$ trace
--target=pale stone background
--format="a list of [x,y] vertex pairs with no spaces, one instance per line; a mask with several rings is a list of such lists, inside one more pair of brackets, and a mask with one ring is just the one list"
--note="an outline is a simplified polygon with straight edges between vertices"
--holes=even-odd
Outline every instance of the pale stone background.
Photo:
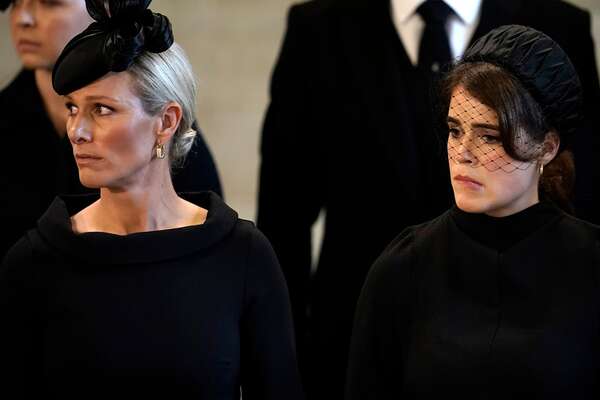
[[[284,32],[287,10],[294,0],[156,0],[150,5],[153,10],[165,14],[172,20],[176,39],[188,52],[200,83],[198,112],[199,122],[218,165],[227,201],[243,218],[255,219],[259,157],[258,153],[260,132],[264,113],[268,102],[268,87],[273,65],[276,59]],[[9,82],[19,69],[19,64],[10,41],[7,14],[0,14],[0,88]],[[571,2],[586,8],[593,13],[594,35],[596,46],[596,56],[600,66],[600,0],[572,0]]]

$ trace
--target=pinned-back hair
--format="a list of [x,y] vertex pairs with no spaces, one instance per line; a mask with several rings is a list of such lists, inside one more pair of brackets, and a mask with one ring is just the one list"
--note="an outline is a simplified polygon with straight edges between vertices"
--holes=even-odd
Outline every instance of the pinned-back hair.
[[183,164],[185,158],[192,146],[197,132],[191,128],[196,118],[195,114],[197,85],[192,69],[183,49],[176,42],[167,50],[160,53],[144,52],[136,59],[127,71],[133,78],[134,91],[139,97],[146,112],[151,115],[155,115],[161,112],[164,106],[171,101],[177,102],[182,108],[182,117],[178,128],[172,138],[168,154],[171,165],[177,167]]

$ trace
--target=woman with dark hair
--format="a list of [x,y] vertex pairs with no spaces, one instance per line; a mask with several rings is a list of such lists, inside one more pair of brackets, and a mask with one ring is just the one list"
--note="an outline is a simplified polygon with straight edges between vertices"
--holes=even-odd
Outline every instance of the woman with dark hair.
[[67,134],[73,148],[81,182],[86,187],[99,189],[99,195],[58,196],[38,222],[9,252],[0,270],[0,398],[161,398],[236,399],[302,399],[296,362],[288,292],[275,255],[267,239],[250,222],[242,220],[213,192],[183,194],[175,192],[170,169],[184,158],[193,144],[196,88],[193,72],[182,48],[174,42],[169,19],[147,9],[150,0],[124,1],[87,0],[87,8],[95,22],[68,43],[54,66],[51,83],[68,108]]
[[[93,21],[87,12],[84,0],[0,0],[0,10],[8,9],[12,41],[23,68],[11,83],[0,92],[0,130],[3,134],[3,145],[5,149],[23,149],[19,151],[5,151],[0,160],[0,177],[3,184],[3,195],[0,199],[0,215],[2,222],[0,245],[0,259],[26,230],[32,228],[57,194],[90,192],[80,184],[70,144],[66,135],[65,126],[68,114],[62,98],[53,89],[51,79],[52,70],[60,53],[69,40],[82,31]],[[196,134],[193,146],[184,165],[173,167],[173,179],[176,190],[183,192],[211,190],[221,195],[221,187],[213,158],[201,134]]]
[[600,228],[575,218],[560,209],[569,210],[569,198],[574,178],[573,161],[568,149],[570,136],[579,118],[581,86],[568,57],[552,39],[531,28],[513,25],[495,29],[472,45],[443,81],[441,95],[448,127],[447,151],[456,206],[432,221],[406,229],[387,248],[373,265],[362,291],[355,318],[347,385],[347,399],[403,399],[445,397],[500,399],[513,398],[597,398],[600,394]]

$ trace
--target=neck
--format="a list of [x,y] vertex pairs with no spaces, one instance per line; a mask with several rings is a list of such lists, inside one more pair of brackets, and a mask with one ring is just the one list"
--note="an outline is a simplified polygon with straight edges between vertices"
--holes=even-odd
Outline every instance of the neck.
[[159,174],[161,179],[146,179],[141,183],[127,185],[126,189],[102,188],[100,192],[100,199],[96,204],[94,212],[95,216],[94,220],[98,223],[99,230],[122,235],[139,232],[145,232],[173,228],[189,224],[190,207],[196,207],[179,197],[175,191],[167,168],[162,168],[166,170]]
[[35,80],[46,110],[50,119],[53,124],[58,136],[64,136],[66,131],[67,113],[64,103],[64,99],[54,91],[52,84],[52,74],[50,70],[42,68],[39,68],[34,71]]

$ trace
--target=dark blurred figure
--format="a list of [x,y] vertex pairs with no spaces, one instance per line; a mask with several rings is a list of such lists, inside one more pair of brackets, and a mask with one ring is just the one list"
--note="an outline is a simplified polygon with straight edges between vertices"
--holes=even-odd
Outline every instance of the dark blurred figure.
[[[398,232],[407,226],[429,220],[449,207],[452,197],[448,182],[447,162],[440,151],[430,151],[438,142],[433,133],[435,111],[431,105],[432,83],[443,69],[444,57],[458,58],[469,44],[495,27],[508,24],[528,25],[546,33],[560,44],[570,56],[582,81],[587,115],[600,107],[600,93],[588,12],[562,1],[522,0],[423,1],[413,0],[316,0],[293,6],[290,10],[287,31],[271,82],[271,100],[263,127],[258,215],[258,225],[271,241],[279,257],[289,286],[297,333],[299,360],[310,398],[339,399],[343,397],[346,363],[355,305],[368,268]],[[579,216],[600,223],[599,197],[593,183],[600,181],[600,170],[592,160],[598,144],[588,118],[574,145],[578,175],[575,204]],[[322,209],[326,211],[324,233],[316,275],[311,278],[311,228]]]
[[[24,67],[17,76],[0,94],[0,130],[3,134],[4,151],[0,161],[0,178],[3,184],[2,195],[0,199],[0,216],[2,220],[0,247],[0,259],[26,230],[35,226],[36,222],[57,194],[88,192],[80,183],[70,144],[66,135],[67,110],[64,99],[53,91],[50,80],[52,69],[62,49],[71,38],[86,28],[92,21],[88,14],[83,0],[44,1],[40,0],[2,0],[0,4],[0,10],[8,9],[13,43]],[[175,189],[179,192],[211,190],[221,195],[221,187],[214,161],[202,136],[197,134],[195,143],[183,167],[172,170]]]

